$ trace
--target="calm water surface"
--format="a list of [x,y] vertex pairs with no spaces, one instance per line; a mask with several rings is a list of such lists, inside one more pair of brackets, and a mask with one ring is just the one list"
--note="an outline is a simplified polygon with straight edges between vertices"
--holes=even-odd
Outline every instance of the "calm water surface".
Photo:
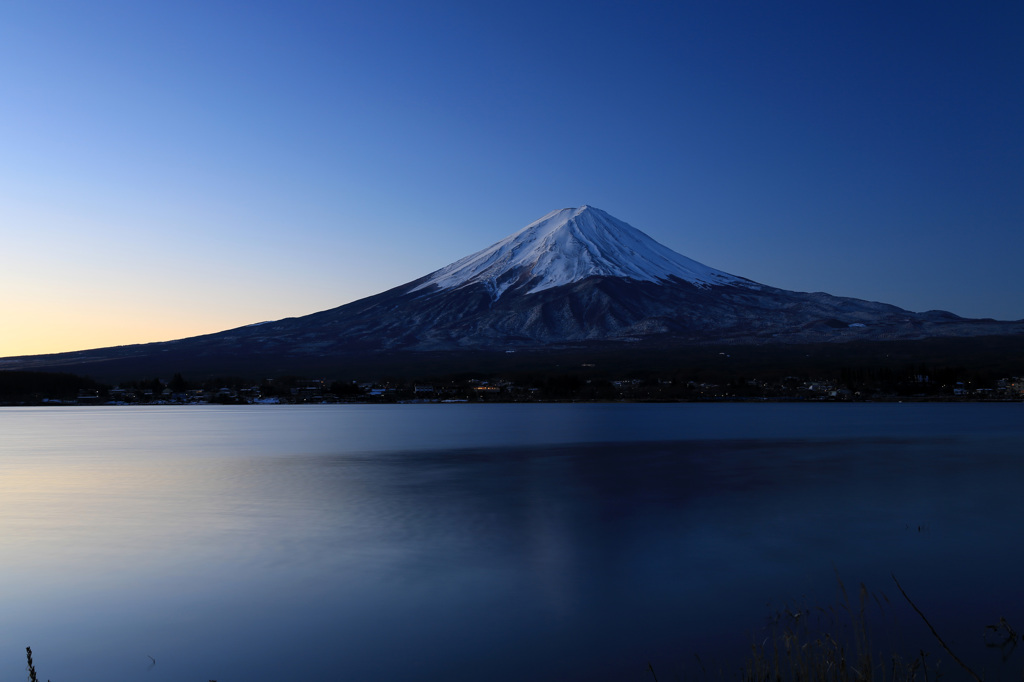
[[1003,616],[1024,631],[1024,404],[910,405],[681,404],[677,405],[490,405],[12,408],[0,411],[0,680],[24,675],[24,647],[32,645],[40,677],[54,682],[356,680],[650,680],[649,661],[663,680],[690,674],[699,653],[709,667],[733,667],[774,610],[788,604],[835,605],[838,573],[851,588],[860,582],[893,600],[888,613],[896,646],[928,645],[945,658],[893,587],[892,571],[962,658],[995,672],[1000,658],[982,644],[983,627]]

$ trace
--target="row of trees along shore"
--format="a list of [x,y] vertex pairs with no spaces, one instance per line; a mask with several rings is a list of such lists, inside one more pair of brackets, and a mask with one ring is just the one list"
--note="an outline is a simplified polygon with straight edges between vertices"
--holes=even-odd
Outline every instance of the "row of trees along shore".
[[773,400],[853,400],[917,399],[936,400],[1024,399],[1024,379],[953,367],[932,367],[917,365],[898,370],[888,367],[844,367],[830,374],[755,377],[689,370],[639,373],[627,376],[608,375],[583,366],[576,371],[519,373],[503,375],[472,373],[447,376],[427,376],[412,380],[384,376],[369,380],[286,377],[255,380],[238,377],[220,377],[191,381],[178,372],[168,380],[154,378],[103,384],[89,378],[66,373],[0,371],[0,405],[143,403],[208,403],[239,404],[257,402],[309,403],[336,402],[392,402],[452,400],[478,402],[558,401],[602,401]]

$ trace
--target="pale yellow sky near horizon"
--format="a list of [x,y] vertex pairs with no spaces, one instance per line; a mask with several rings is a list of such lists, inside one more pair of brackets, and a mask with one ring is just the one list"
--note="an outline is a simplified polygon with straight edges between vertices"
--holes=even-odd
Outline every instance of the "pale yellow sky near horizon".
[[250,324],[315,312],[296,305],[290,311],[284,302],[269,307],[278,310],[278,315],[260,318],[261,310],[243,300],[237,305],[219,305],[215,307],[160,306],[135,303],[130,305],[96,302],[84,305],[72,298],[65,301],[36,301],[30,295],[0,303],[0,319],[5,320],[0,335],[0,358],[68,352],[108,347],[174,340],[223,331]]

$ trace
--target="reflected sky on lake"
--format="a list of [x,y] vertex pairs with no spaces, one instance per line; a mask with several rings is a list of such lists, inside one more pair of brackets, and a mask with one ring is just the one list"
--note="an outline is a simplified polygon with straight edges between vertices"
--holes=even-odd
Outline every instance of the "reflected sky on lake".
[[[1024,565],[1018,532],[1022,525],[1024,405],[606,405],[7,409],[0,411],[0,642],[0,667],[12,676],[24,669],[23,646],[32,646],[41,678],[77,680],[484,679],[642,679],[649,660],[669,678],[692,663],[694,653],[729,664],[774,609],[794,599],[827,606],[836,600],[836,576],[897,597],[889,573],[894,571],[948,639],[970,650],[984,625],[1020,612],[1024,594],[1007,567]],[[918,645],[919,625],[903,614],[906,641]]]

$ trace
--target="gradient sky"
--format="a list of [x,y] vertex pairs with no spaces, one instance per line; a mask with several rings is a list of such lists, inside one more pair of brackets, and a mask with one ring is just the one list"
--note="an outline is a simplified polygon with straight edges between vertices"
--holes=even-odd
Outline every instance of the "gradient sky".
[[642,2],[138,2],[2,0],[0,9],[0,357],[178,338],[328,309],[412,280],[493,243],[554,209],[588,204],[604,209],[675,250],[710,266],[778,287],[884,301],[917,311],[940,308],[971,317],[1024,319],[1024,3]]

